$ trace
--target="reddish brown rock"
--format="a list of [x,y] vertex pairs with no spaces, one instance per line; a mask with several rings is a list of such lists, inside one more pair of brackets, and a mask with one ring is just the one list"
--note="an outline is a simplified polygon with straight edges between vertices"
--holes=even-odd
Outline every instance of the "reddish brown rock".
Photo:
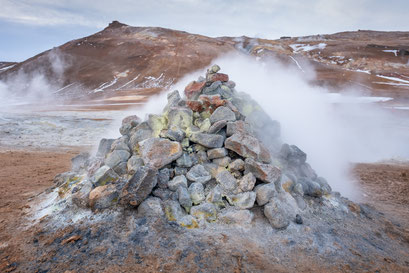
[[204,108],[202,101],[201,101],[190,100],[186,102],[187,106],[193,111],[196,112],[201,112],[205,109]]
[[218,81],[225,82],[229,81],[229,76],[227,74],[219,73],[215,73],[213,74],[209,74],[208,81],[213,82]]
[[184,92],[186,97],[189,99],[194,97],[195,95],[200,93],[202,89],[205,85],[207,83],[203,82],[199,82],[193,81],[192,82],[188,84],[185,88]]
[[226,104],[226,100],[222,99],[220,95],[202,95],[199,97],[199,101],[202,101],[205,109],[209,109],[212,112],[217,108]]

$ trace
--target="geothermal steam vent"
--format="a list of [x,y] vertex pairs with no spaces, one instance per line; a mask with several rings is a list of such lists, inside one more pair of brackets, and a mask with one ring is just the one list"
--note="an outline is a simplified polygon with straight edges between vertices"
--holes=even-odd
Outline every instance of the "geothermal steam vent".
[[306,154],[295,146],[281,143],[279,122],[273,120],[247,95],[236,91],[234,82],[225,74],[219,73],[220,68],[216,64],[207,71],[206,78],[201,77],[187,86],[184,91],[185,97],[181,98],[177,90],[168,94],[168,103],[160,115],[151,114],[143,122],[137,115],[124,118],[120,131],[122,137],[115,139],[102,139],[96,157],[83,154],[73,158],[73,171],[56,176],[56,181],[60,198],[70,201],[76,206],[97,211],[112,209],[135,209],[139,216],[165,217],[170,221],[187,228],[197,228],[213,222],[228,224],[250,224],[254,216],[253,207],[261,210],[273,228],[282,229],[291,224],[302,224],[305,211],[323,202],[321,197],[327,198],[331,197],[331,189],[326,180],[318,176],[306,161]]

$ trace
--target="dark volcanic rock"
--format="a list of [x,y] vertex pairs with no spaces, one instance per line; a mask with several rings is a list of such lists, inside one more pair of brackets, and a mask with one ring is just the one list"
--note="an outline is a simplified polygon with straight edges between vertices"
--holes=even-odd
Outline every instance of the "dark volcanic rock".
[[121,204],[135,207],[139,205],[143,201],[145,200],[152,191],[152,189],[156,186],[158,177],[158,171],[147,167],[141,167],[125,185],[122,190],[120,197]]

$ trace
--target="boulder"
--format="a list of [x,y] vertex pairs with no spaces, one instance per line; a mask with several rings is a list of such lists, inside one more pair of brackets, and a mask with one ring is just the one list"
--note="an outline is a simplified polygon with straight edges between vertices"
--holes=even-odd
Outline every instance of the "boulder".
[[225,157],[213,159],[213,163],[214,163],[221,167],[225,168],[230,164],[231,160],[231,158],[227,156],[225,156]]
[[201,203],[205,200],[205,195],[203,183],[195,182],[190,185],[188,190],[190,194],[190,197],[194,205],[197,205]]
[[163,111],[165,114],[168,113],[169,109],[172,107],[177,107],[179,103],[180,103],[182,99],[181,98],[178,90],[175,90],[167,94],[167,98],[168,102]]
[[197,206],[193,206],[190,211],[190,214],[194,217],[198,219],[202,219],[207,221],[210,222],[217,220],[217,211],[215,205],[214,205],[210,203],[204,203],[202,204]]
[[186,187],[182,186],[179,186],[177,190],[178,196],[178,200],[181,206],[185,208],[188,212],[191,206],[192,208],[192,202],[189,191],[188,191]]
[[125,162],[127,162],[131,155],[130,152],[129,152],[125,150],[114,150],[114,151],[108,154],[104,161],[105,165],[106,165],[111,168],[113,168],[119,164]]
[[220,148],[224,145],[223,144],[225,138],[223,136],[215,134],[199,133],[193,133],[190,137],[190,141],[197,143],[205,147],[210,148]]
[[165,189],[168,188],[168,184],[170,179],[170,170],[168,168],[164,168],[160,170],[159,169],[158,178],[158,187],[161,188]]
[[127,162],[122,162],[120,163],[113,168],[113,169],[119,176],[123,176],[123,175],[127,174]]
[[140,124],[141,120],[138,116],[134,115],[126,117],[122,120],[122,124],[119,130],[122,136],[123,135],[127,135],[130,133],[131,129],[135,127],[139,124]]
[[307,158],[307,157],[306,153],[305,153],[296,146],[294,145],[283,144],[280,151],[280,157],[281,157],[288,162],[288,164],[295,166],[299,166],[305,163]]
[[192,167],[193,163],[192,159],[188,153],[184,152],[181,157],[179,157],[176,161],[177,166],[180,167],[188,168]]
[[228,82],[229,80],[229,76],[227,74],[219,73],[211,73],[213,74],[209,74],[208,73],[206,81],[207,80],[209,82],[221,81],[222,82]]
[[273,198],[264,207],[264,215],[266,216],[273,228],[280,229],[286,228],[295,218],[295,211],[290,205],[283,201],[278,198]]
[[116,182],[119,178],[119,177],[111,168],[107,166],[102,166],[104,167],[99,168],[91,178],[91,182],[92,182],[94,186],[98,187],[99,186],[103,186],[109,183],[111,183]]
[[226,121],[226,125],[228,121],[235,121],[236,119],[234,112],[227,107],[223,106],[221,106],[217,108],[210,117],[210,120],[211,124],[215,124],[217,122],[222,121]]
[[152,130],[152,136],[155,137],[159,137],[159,136],[163,130],[167,128],[167,121],[165,117],[161,115],[151,114],[149,116],[148,114],[148,119],[147,121],[149,126]]
[[307,178],[300,178],[299,180],[298,178],[298,183],[302,185],[303,190],[304,194],[313,197],[322,197],[324,193],[324,192],[319,183],[315,181],[313,181]]
[[[227,123],[227,121],[225,120],[221,120],[216,122],[208,128],[207,132],[210,134],[215,134],[217,133],[225,127],[226,127]],[[210,124],[210,119],[208,119],[209,121]]]
[[177,201],[178,199],[177,193],[170,190],[168,189],[158,188],[152,191],[153,196],[160,198],[163,201],[170,200]]
[[221,189],[224,194],[229,194],[234,193],[237,187],[237,182],[233,175],[228,171],[226,170],[221,172],[216,175],[216,180],[220,186]]
[[132,175],[141,167],[144,165],[142,158],[136,155],[130,157],[127,163],[127,169],[129,174]]
[[239,171],[244,171],[245,164],[243,160],[241,159],[237,159],[233,161],[229,164],[228,169],[228,170],[232,172]]
[[169,129],[166,132],[165,137],[170,139],[171,140],[179,142],[182,142],[185,137],[185,133],[180,129],[176,127]]
[[249,209],[253,207],[256,199],[256,193],[255,193],[251,191],[249,192],[243,192],[238,194],[232,195],[228,195],[227,198],[228,202],[232,205],[238,208],[243,209]]
[[140,147],[140,153],[145,165],[158,169],[163,167],[177,159],[182,155],[182,148],[180,143],[168,140],[169,139],[155,138],[150,138],[139,143]]
[[106,154],[107,154],[110,152],[111,148],[112,145],[115,140],[116,139],[108,139],[102,138],[104,139],[101,139],[99,144],[97,152],[96,157],[103,158],[105,158]]
[[199,82],[193,81],[186,86],[184,91],[185,95],[188,99],[193,98],[194,98],[199,95],[201,91],[205,85],[207,83],[203,82]]
[[225,144],[225,148],[233,151],[245,158],[250,158],[266,163],[271,163],[271,157],[269,152],[259,140],[251,135],[245,134],[238,132],[226,139]]
[[194,166],[187,172],[186,176],[190,181],[197,182],[204,184],[210,180],[211,179],[211,175],[202,164],[198,164]]
[[254,174],[256,178],[268,183],[275,183],[281,176],[281,170],[278,168],[270,164],[264,164],[256,161],[248,157],[245,161],[245,172],[248,173],[250,172]]
[[143,201],[147,198],[147,196],[151,193],[153,188],[157,185],[158,175],[158,170],[154,169],[145,166],[140,168],[139,168],[129,181],[125,184],[123,188],[120,196],[120,200],[121,204],[135,207],[139,205]]
[[114,184],[108,184],[110,185],[101,186],[97,187],[90,192],[89,195],[89,206],[94,209],[105,209],[110,207],[114,205],[118,202],[119,193],[116,188]]
[[262,206],[269,202],[270,200],[276,196],[277,196],[277,192],[274,184],[272,183],[268,183],[264,184],[261,184],[255,187],[256,196],[257,204],[260,206]]
[[152,137],[153,132],[151,128],[149,126],[147,122],[143,122],[131,130],[130,135],[129,144],[133,151],[138,151],[139,146],[138,143],[142,141]]
[[139,216],[148,217],[157,217],[164,216],[165,214],[163,208],[163,203],[161,199],[156,197],[150,197],[146,199],[138,206],[138,214]]
[[250,172],[250,173],[245,174],[242,178],[238,179],[238,188],[239,192],[243,192],[252,191],[255,185],[256,181],[256,177]]
[[207,151],[207,155],[208,159],[212,159],[225,157],[228,154],[226,149],[224,148],[214,148],[216,149],[211,149]]
[[182,129],[184,131],[192,126],[193,118],[193,114],[192,110],[188,108],[178,107],[173,107],[169,109],[168,118],[168,124],[169,128],[174,128],[174,127]]
[[168,183],[168,188],[173,191],[175,191],[180,187],[188,188],[187,187],[187,181],[185,176],[183,175],[179,175],[177,176],[176,176],[171,180]]
[[85,208],[88,206],[89,202],[89,194],[93,188],[93,186],[91,182],[87,179],[85,179],[74,187],[72,191],[72,202],[76,205],[81,208]]
[[252,135],[253,133],[253,132],[250,125],[247,123],[241,120],[236,120],[238,121],[231,122],[227,122],[226,128],[226,132],[227,136],[231,136],[236,133],[239,133],[248,135]]

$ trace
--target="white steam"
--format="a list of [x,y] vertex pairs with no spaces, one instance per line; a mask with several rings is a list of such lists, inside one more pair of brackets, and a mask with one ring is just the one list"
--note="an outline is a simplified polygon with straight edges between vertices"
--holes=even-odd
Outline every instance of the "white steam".
[[56,50],[51,50],[51,51],[40,57],[38,63],[30,63],[25,66],[36,66],[33,68],[21,69],[15,74],[1,81],[0,82],[0,105],[4,111],[4,109],[11,109],[23,105],[36,104],[53,101],[54,97],[53,93],[60,88],[63,77],[64,71],[67,65],[66,62]]
[[[229,75],[230,79],[236,82],[236,90],[245,92],[251,95],[274,120],[278,120],[281,124],[283,142],[296,145],[307,153],[307,160],[319,175],[326,178],[333,189],[352,199],[360,199],[359,189],[350,173],[351,163],[358,162],[370,162],[399,157],[409,158],[409,151],[408,123],[402,124],[399,119],[377,105],[372,103],[366,103],[358,90],[343,90],[345,95],[339,97],[339,103],[333,103],[337,96],[331,95],[329,91],[321,87],[311,86],[308,82],[315,74],[312,68],[303,65],[304,73],[296,67],[286,67],[274,60],[257,61],[252,57],[236,54],[225,56],[214,61],[221,66],[223,72]],[[166,96],[160,96],[152,99],[138,114],[141,118],[147,113],[159,113],[166,103]],[[182,93],[188,82],[204,74],[206,70],[201,70],[186,76],[173,87]]]

